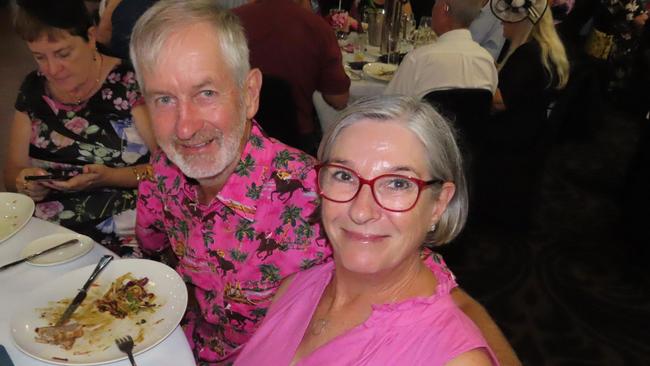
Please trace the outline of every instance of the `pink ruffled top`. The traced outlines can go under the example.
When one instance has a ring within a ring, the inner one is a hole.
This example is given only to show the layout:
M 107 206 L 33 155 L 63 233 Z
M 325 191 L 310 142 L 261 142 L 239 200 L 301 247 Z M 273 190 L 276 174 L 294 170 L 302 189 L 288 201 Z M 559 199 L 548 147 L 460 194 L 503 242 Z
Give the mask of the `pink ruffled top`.
M 495 366 L 499 364 L 477 327 L 453 302 L 450 292 L 456 285 L 452 275 L 441 262 L 430 267 L 438 280 L 437 292 L 428 298 L 420 297 L 393 304 L 375 305 L 369 318 L 362 324 L 335 338 L 298 362 L 300 366 L 323 365 L 443 365 L 460 354 L 478 348 L 486 349 Z M 257 365 L 289 365 L 302 339 L 325 288 L 332 278 L 334 263 L 330 262 L 296 274 L 284 295 L 275 302 L 261 325 L 235 362 L 236 366 Z

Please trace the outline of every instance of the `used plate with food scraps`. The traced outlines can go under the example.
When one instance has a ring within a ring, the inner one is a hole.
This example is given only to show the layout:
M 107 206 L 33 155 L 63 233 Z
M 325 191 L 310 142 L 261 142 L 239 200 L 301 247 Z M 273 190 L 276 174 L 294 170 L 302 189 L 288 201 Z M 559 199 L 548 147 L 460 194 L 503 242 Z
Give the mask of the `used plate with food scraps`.
M 82 336 L 74 340 L 74 344 L 67 350 L 64 345 L 47 344 L 37 340 L 36 328 L 51 326 L 76 294 L 76 288 L 72 284 L 84 283 L 94 268 L 94 264 L 68 273 L 33 291 L 26 298 L 24 308 L 12 317 L 11 332 L 17 347 L 26 354 L 41 361 L 62 365 L 99 365 L 125 359 L 126 355 L 119 350 L 115 344 L 115 338 L 131 335 L 135 341 L 134 355 L 140 354 L 152 348 L 164 340 L 178 325 L 185 311 L 187 304 L 187 289 L 180 276 L 171 268 L 159 262 L 140 259 L 120 259 L 112 262 L 99 276 L 91 288 L 87 297 L 67 325 L 74 324 L 84 324 Z M 97 300 L 102 298 L 117 279 L 127 274 L 137 281 L 146 277 L 148 280 L 144 287 L 147 292 L 155 295 L 154 307 L 120 319 L 107 311 L 98 311 Z
M 29 197 L 22 194 L 6 192 L 0 192 L 0 243 L 8 239 L 23 228 L 31 218 L 35 208 L 34 201 Z

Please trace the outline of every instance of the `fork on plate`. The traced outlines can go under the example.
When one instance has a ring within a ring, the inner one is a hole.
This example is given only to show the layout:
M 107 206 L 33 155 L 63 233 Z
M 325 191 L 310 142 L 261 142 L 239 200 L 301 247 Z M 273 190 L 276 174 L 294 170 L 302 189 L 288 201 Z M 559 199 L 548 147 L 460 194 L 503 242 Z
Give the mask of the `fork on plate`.
M 131 336 L 127 335 L 126 337 L 118 338 L 114 339 L 118 347 L 122 352 L 126 353 L 132 366 L 137 366 L 134 359 L 133 354 L 134 342 Z

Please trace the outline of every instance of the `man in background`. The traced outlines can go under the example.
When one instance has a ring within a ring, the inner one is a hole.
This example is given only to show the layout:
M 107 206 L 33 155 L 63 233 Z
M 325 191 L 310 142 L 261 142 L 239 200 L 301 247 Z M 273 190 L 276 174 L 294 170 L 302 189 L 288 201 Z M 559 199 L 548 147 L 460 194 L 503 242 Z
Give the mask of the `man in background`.
M 260 69 L 264 78 L 262 90 L 259 120 L 265 130 L 271 135 L 290 145 L 310 153 L 314 154 L 321 137 L 320 124 L 315 120 L 312 94 L 317 90 L 321 92 L 325 101 L 335 109 L 343 109 L 348 103 L 350 81 L 343 68 L 341 52 L 333 30 L 323 18 L 313 13 L 308 0 L 258 0 L 232 10 L 239 17 L 245 30 L 249 45 L 251 67 Z M 287 93 L 290 99 L 277 97 Z
M 432 28 L 439 38 L 436 42 L 417 48 L 407 54 L 386 89 L 384 94 L 401 94 L 420 97 L 433 90 L 462 88 L 485 89 L 495 92 L 497 85 L 497 72 L 493 57 L 477 43 L 473 41 L 468 27 L 480 12 L 483 0 L 438 0 L 432 8 Z

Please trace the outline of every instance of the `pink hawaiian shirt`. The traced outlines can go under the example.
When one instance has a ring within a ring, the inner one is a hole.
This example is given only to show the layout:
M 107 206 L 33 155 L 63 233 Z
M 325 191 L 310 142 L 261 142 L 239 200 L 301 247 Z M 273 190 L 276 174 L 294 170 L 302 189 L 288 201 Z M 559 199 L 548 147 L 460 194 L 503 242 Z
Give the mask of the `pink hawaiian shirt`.
M 320 232 L 320 227 L 309 220 L 318 203 L 313 158 L 264 135 L 257 125 L 253 124 L 251 135 L 234 172 L 216 198 L 208 205 L 198 203 L 197 183 L 187 178 L 161 151 L 152 156 L 155 181 L 141 182 L 139 189 L 136 232 L 141 246 L 147 252 L 159 252 L 171 245 L 179 260 L 177 270 L 194 291 L 200 310 L 195 310 L 190 306 L 183 323 L 185 331 L 198 363 L 202 365 L 229 364 L 252 334 L 265 314 L 274 293 L 283 278 L 295 272 L 323 262 L 330 257 L 330 250 Z

